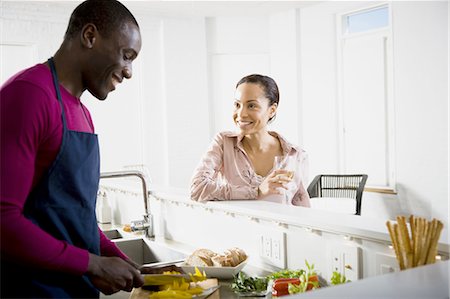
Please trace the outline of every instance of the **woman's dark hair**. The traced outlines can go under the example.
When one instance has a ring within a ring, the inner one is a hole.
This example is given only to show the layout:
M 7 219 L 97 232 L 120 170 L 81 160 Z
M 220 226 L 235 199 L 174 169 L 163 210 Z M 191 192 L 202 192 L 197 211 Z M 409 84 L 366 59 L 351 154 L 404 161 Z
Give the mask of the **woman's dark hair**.
M 108 37 L 122 25 L 128 22 L 132 23 L 139 28 L 137 21 L 129 10 L 121 3 L 115 0 L 87 0 L 78 5 L 72 13 L 64 38 L 69 39 L 75 36 L 86 24 L 91 23 L 95 25 L 98 31 L 106 37 Z
M 253 74 L 244 77 L 237 83 L 236 88 L 240 85 L 244 83 L 251 83 L 260 85 L 264 90 L 265 96 L 269 101 L 269 106 L 276 104 L 278 105 L 279 101 L 279 90 L 277 85 L 275 81 L 270 77 L 258 74 Z M 269 119 L 269 123 L 277 116 L 275 115 Z

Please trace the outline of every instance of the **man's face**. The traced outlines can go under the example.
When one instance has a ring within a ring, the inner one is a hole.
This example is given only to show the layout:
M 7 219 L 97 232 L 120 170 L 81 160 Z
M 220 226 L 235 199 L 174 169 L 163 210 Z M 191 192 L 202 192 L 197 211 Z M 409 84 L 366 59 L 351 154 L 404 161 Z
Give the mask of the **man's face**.
M 137 56 L 141 48 L 141 35 L 138 27 L 132 23 L 125 23 L 122 27 L 112 33 L 107 38 L 100 35 L 97 35 L 88 64 L 87 70 L 83 75 L 83 84 L 90 93 L 100 100 L 104 100 L 110 92 L 114 90 L 117 85 L 122 82 L 123 78 L 129 79 L 132 75 L 132 62 Z

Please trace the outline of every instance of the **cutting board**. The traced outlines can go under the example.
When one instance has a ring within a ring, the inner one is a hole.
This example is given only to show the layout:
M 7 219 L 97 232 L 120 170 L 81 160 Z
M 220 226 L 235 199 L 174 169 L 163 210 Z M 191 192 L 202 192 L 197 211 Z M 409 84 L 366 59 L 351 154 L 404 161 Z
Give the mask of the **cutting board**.
M 133 289 L 130 295 L 129 299 L 149 299 L 150 291 L 140 288 L 136 288 L 134 289 Z M 198 285 L 205 289 L 208 289 L 212 287 L 218 286 L 218 280 L 216 279 L 208 279 L 206 280 L 198 283 Z M 220 299 L 220 289 L 218 289 L 208 296 L 202 296 L 194 297 L 194 299 L 198 298 L 199 299 L 203 298 L 214 299 Z

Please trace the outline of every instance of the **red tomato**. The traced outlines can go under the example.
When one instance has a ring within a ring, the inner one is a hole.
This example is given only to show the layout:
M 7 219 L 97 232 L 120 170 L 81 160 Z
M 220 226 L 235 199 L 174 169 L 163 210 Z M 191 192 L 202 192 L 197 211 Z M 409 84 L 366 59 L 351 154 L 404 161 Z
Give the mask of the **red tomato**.
M 300 284 L 300 280 L 297 278 L 282 278 L 274 280 L 274 281 L 272 289 L 272 295 L 277 297 L 287 295 L 289 294 L 288 289 L 289 284 L 293 284 L 298 285 Z
M 298 282 L 300 281 L 299 278 L 279 278 L 274 280 L 274 284 L 275 284 L 283 282 L 290 282 L 295 281 L 293 282 Z
M 318 282 L 318 276 L 316 275 L 312 276 L 310 276 L 308 280 L 308 282 Z M 312 289 L 314 285 L 312 283 L 308 283 L 307 288 L 307 290 L 311 290 Z

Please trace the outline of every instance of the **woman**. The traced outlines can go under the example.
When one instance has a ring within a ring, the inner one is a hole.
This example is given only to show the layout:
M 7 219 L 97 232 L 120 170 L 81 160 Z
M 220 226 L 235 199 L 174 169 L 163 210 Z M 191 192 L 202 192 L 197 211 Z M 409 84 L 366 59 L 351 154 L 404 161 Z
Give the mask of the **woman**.
M 219 200 L 260 199 L 283 203 L 286 195 L 289 204 L 306 207 L 310 207 L 309 196 L 305 189 L 306 153 L 289 142 L 276 132 L 268 131 L 268 125 L 275 117 L 279 101 L 279 92 L 275 81 L 269 77 L 255 74 L 244 77 L 238 82 L 236 87 L 233 119 L 238 128 L 239 133 L 223 132 L 216 135 L 209 150 L 204 156 L 194 174 L 191 184 L 191 198 L 198 201 Z M 274 160 L 276 156 L 293 157 L 295 166 L 294 176 L 291 180 L 291 172 L 286 169 L 275 169 Z

